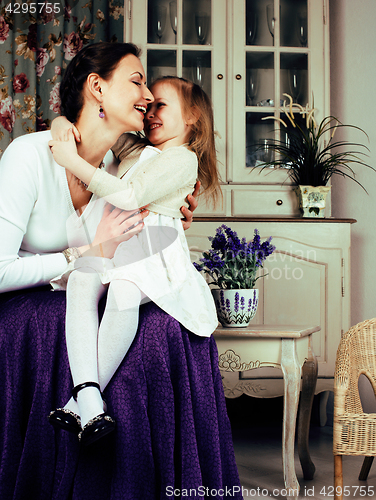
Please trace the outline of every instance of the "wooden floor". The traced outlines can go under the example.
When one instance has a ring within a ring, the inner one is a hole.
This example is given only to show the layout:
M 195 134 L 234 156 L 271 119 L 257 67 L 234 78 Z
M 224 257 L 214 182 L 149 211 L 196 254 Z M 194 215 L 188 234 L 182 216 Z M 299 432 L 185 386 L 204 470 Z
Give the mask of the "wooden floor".
M 227 400 L 227 407 L 232 427 L 235 453 L 245 500 L 265 498 L 273 498 L 282 499 L 287 496 L 284 488 L 281 451 L 283 398 L 269 399 L 259 399 L 242 396 L 234 400 Z M 316 472 L 313 481 L 304 481 L 297 452 L 295 454 L 295 464 L 297 477 L 300 484 L 300 493 L 299 498 L 327 500 L 333 499 L 333 485 L 332 418 L 330 404 L 330 397 L 328 408 L 328 424 L 323 427 L 319 427 L 318 404 L 315 400 L 312 416 L 310 435 L 310 449 L 311 457 L 316 467 Z M 343 466 L 344 486 L 348 486 L 348 495 L 343 499 L 367 499 L 376 498 L 376 462 L 372 467 L 367 481 L 358 481 L 358 475 L 363 461 L 363 457 L 343 457 Z

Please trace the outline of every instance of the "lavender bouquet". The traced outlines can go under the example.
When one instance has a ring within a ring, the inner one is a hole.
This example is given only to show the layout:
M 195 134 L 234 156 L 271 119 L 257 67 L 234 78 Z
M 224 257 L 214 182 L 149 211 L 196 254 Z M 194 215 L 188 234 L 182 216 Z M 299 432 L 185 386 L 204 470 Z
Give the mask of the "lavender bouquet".
M 238 234 L 225 225 L 223 225 L 216 229 L 216 233 L 214 237 L 208 237 L 211 242 L 211 247 L 207 252 L 203 252 L 203 256 L 198 263 L 194 263 L 195 268 L 199 271 L 203 271 L 211 277 L 213 281 L 209 283 L 218 286 L 218 288 L 230 290 L 239 289 L 253 289 L 257 280 L 265 275 L 257 276 L 259 269 L 263 268 L 264 262 L 267 257 L 274 252 L 275 246 L 271 245 L 271 237 L 262 242 L 258 230 L 254 230 L 254 239 L 247 243 L 246 238 L 239 239 Z

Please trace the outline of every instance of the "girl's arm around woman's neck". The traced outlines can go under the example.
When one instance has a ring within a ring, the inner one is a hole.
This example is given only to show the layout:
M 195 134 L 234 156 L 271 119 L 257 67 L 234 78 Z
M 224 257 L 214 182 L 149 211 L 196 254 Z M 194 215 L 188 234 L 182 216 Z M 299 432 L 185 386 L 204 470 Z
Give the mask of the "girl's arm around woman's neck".
M 49 145 L 54 157 L 55 161 L 73 174 L 86 184 L 89 184 L 96 170 L 94 166 L 78 154 L 77 146 L 74 137 L 72 130 L 69 130 L 68 135 L 68 141 L 49 141 Z M 99 161 L 96 161 L 98 168 L 103 158 L 104 154 L 99 157 Z

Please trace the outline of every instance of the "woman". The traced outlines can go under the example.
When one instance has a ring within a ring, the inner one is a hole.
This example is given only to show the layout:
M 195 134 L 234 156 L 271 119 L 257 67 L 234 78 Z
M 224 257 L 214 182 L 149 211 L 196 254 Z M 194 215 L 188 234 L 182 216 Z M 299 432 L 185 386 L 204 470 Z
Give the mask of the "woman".
M 151 303 L 144 305 L 141 311 L 139 329 L 132 347 L 106 390 L 117 425 L 116 437 L 107 440 L 96 449 L 80 450 L 76 436 L 62 432 L 55 433 L 46 418 L 50 411 L 67 399 L 71 385 L 64 338 L 65 294 L 39 291 L 3 294 L 0 305 L 1 373 L 3 386 L 1 430 L 2 456 L 0 474 L 0 491 L 3 498 L 69 499 L 116 499 L 166 498 L 192 490 L 190 498 L 203 498 L 203 487 L 218 492 L 211 498 L 222 498 L 225 488 L 232 499 L 239 487 L 214 340 L 197 338 Z M 84 224 L 85 214 L 100 206 L 80 182 L 55 164 L 48 149 L 49 131 L 17 138 L 4 153 L 0 166 L 0 233 L 7 236 L 0 243 L 1 290 L 5 292 L 41 285 L 65 271 L 76 255 L 85 251 L 91 240 L 109 258 L 120 241 L 129 237 L 134 221 L 119 211 L 105 212 L 98 231 Z M 70 63 L 68 84 L 61 87 L 62 108 L 67 118 L 76 123 L 81 135 L 78 153 L 94 166 L 115 173 L 116 166 L 111 153 L 106 153 L 123 131 L 140 130 L 143 125 L 143 112 L 153 99 L 145 84 L 144 72 L 135 47 L 127 44 L 101 44 L 86 46 Z M 76 217 L 76 229 L 66 236 L 65 223 L 68 217 Z M 89 235 L 88 241 L 82 239 L 82 225 Z

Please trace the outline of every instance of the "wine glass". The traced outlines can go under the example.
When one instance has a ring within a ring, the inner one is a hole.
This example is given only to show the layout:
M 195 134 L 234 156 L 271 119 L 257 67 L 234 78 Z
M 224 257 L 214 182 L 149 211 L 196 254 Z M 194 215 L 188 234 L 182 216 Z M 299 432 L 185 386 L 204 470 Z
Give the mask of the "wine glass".
M 195 16 L 195 23 L 196 33 L 198 40 L 199 44 L 204 44 L 206 39 L 208 30 L 209 22 L 209 15 L 203 12 L 198 12 Z
M 169 2 L 170 21 L 171 25 L 171 27 L 175 35 L 175 45 L 177 42 L 177 26 L 178 22 L 177 13 L 177 4 L 176 0 Z
M 161 39 L 166 25 L 167 10 L 166 6 L 158 5 L 154 7 L 153 16 L 153 29 L 155 33 L 158 38 L 158 43 L 161 43 Z
M 257 15 L 256 11 L 250 9 L 248 10 L 247 8 L 246 21 L 246 44 L 248 45 L 252 45 L 254 41 L 256 36 L 257 26 Z
M 289 77 L 289 84 L 291 97 L 292 97 L 294 102 L 297 102 L 299 96 L 301 92 L 301 78 L 300 71 L 297 69 L 292 68 L 294 69 L 290 69 L 288 73 Z
M 258 73 L 257 69 L 253 68 L 247 71 L 246 94 L 247 92 L 248 105 L 252 105 L 255 98 L 257 94 L 258 88 Z
M 274 159 L 273 140 L 269 139 L 260 139 L 259 141 L 258 156 L 258 160 L 263 163 L 269 163 Z
M 274 40 L 275 22 L 276 20 L 274 16 L 274 4 L 268 4 L 266 8 L 267 12 L 267 22 L 269 31 L 272 36 L 273 40 L 273 46 L 274 44 Z
M 147 73 L 148 75 L 148 86 L 150 86 L 154 81 L 162 76 L 162 69 L 156 66 L 149 66 L 148 69 Z
M 307 13 L 301 12 L 297 14 L 298 30 L 298 34 L 299 40 L 303 48 L 307 46 L 308 35 L 307 32 Z
M 195 64 L 192 68 L 193 74 L 192 79 L 194 83 L 198 85 L 202 88 L 203 87 L 204 79 L 204 71 L 205 73 L 204 61 L 202 57 L 198 56 L 196 59 L 196 63 Z

